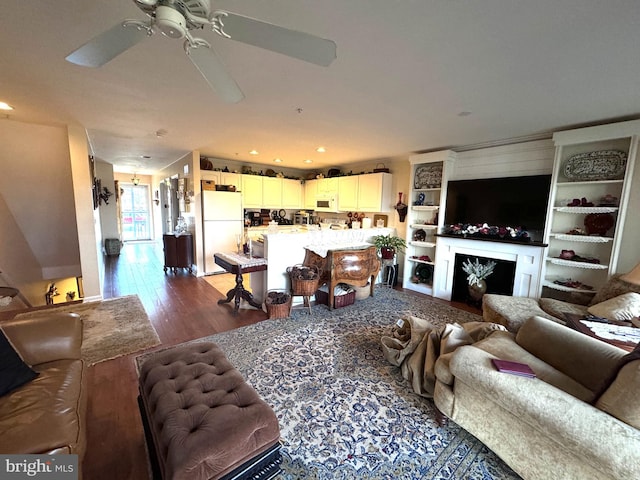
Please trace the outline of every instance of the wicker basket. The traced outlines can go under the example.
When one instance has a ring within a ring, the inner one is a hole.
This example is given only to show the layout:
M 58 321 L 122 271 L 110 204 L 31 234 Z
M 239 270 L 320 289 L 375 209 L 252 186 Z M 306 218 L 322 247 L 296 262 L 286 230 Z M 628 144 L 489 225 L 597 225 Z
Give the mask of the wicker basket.
M 320 269 L 315 266 L 295 265 L 295 266 L 287 268 L 287 273 L 289 274 L 291 282 L 291 292 L 293 296 L 313 296 L 318 288 L 318 286 L 321 274 Z M 308 272 L 304 275 L 312 277 L 310 278 L 301 278 L 300 272 Z
M 265 299 L 265 305 L 268 315 L 269 319 L 288 318 L 290 315 L 292 304 L 292 295 L 284 290 L 268 290 Z M 288 300 L 284 303 L 277 303 L 279 304 L 272 303 L 272 296 L 269 294 L 282 294 L 287 296 Z
M 112 256 L 119 255 L 122 247 L 122 243 L 119 239 L 109 238 L 105 240 L 105 249 L 108 256 Z
M 338 284 L 343 286 L 346 290 L 346 293 L 339 295 L 334 295 L 334 308 L 339 308 L 344 307 L 350 305 L 354 303 L 356 298 L 356 291 L 352 288 L 345 284 Z M 328 287 L 329 286 L 325 285 L 317 290 L 315 294 L 316 302 L 320 304 L 329 305 L 328 297 L 329 297 L 328 291 Z

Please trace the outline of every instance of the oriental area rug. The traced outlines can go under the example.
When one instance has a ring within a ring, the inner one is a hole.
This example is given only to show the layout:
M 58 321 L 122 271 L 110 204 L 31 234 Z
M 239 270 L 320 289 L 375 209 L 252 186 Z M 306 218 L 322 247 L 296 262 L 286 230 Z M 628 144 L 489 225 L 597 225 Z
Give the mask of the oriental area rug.
M 379 338 L 390 333 L 393 324 L 398 318 L 411 314 L 429 319 L 437 326 L 447 322 L 479 321 L 480 317 L 433 300 L 379 287 L 373 297 L 330 312 L 325 305 L 314 305 L 311 315 L 304 309 L 294 310 L 290 318 L 269 320 L 197 340 L 214 342 L 222 348 L 231 362 L 274 410 L 279 420 L 282 446 L 282 473 L 276 478 L 290 480 L 313 479 L 453 479 L 514 480 L 520 478 L 483 444 L 451 421 L 444 427 L 438 426 L 432 401 L 414 394 L 398 370 L 384 359 Z M 157 352 L 150 352 L 137 357 L 138 365 Z
M 90 365 L 146 349 L 161 344 L 160 340 L 146 313 L 142 304 L 137 295 L 131 295 L 94 302 L 80 303 L 58 307 L 54 307 L 16 315 L 16 319 L 35 318 L 48 315 L 52 313 L 77 313 L 83 321 L 83 341 L 81 353 L 84 360 Z

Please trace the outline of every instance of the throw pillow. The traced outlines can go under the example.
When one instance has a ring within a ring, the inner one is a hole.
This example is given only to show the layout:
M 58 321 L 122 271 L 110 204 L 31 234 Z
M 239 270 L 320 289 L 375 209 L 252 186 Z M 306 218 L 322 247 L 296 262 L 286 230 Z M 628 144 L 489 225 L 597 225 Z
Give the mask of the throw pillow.
M 623 357 L 620 363 L 620 369 L 611 384 L 607 386 L 603 393 L 596 398 L 595 406 L 624 422 L 637 428 L 640 428 L 640 397 L 637 393 L 640 386 L 640 345 L 634 351 Z
M 600 288 L 588 305 L 595 305 L 602 302 L 625 293 L 632 292 L 640 293 L 640 285 L 632 284 L 621 279 L 622 274 L 615 274 Z
M 629 292 L 589 307 L 588 312 L 593 315 L 611 320 L 619 320 L 617 321 L 627 320 L 640 315 L 640 294 L 633 292 Z
M 39 374 L 31 369 L 22 359 L 12 346 L 2 330 L 0 330 L 0 396 L 4 395 L 37 377 Z

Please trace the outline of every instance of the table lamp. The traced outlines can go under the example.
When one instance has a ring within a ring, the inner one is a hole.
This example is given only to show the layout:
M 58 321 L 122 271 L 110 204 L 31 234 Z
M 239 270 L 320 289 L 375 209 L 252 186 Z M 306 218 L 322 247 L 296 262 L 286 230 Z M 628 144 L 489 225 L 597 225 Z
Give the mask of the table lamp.
M 634 267 L 631 271 L 621 276 L 620 279 L 626 282 L 636 285 L 640 285 L 640 263 Z

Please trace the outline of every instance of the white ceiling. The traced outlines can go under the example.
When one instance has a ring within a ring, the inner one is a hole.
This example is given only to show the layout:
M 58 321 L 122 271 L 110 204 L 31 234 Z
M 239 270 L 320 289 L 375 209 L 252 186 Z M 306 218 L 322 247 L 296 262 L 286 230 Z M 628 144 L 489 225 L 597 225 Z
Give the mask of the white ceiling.
M 201 35 L 211 41 L 247 98 L 237 104 L 224 104 L 203 80 L 183 52 L 182 43 L 156 34 L 99 69 L 91 69 L 70 64 L 63 58 L 83 43 L 126 18 L 145 19 L 132 0 L 3 0 L 0 24 L 0 98 L 16 107 L 10 119 L 49 124 L 79 123 L 87 129 L 94 155 L 116 166 L 116 171 L 150 173 L 195 149 L 210 157 L 269 163 L 276 157 L 283 159 L 282 167 L 309 168 L 301 160 L 312 159 L 311 167 L 325 168 L 339 164 L 405 156 L 412 152 L 482 143 L 538 134 L 571 126 L 637 117 L 640 113 L 640 2 L 636 0 L 276 0 L 213 0 L 213 6 L 327 38 L 337 43 L 337 59 L 327 69 L 206 33 Z M 326 146 L 327 154 L 314 152 L 319 145 Z M 249 156 L 250 149 L 258 149 L 260 156 Z M 157 139 L 156 131 L 164 130 L 167 134 Z

